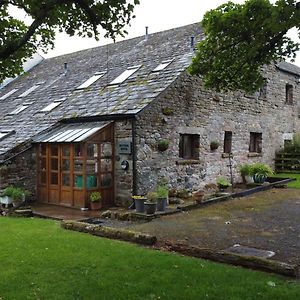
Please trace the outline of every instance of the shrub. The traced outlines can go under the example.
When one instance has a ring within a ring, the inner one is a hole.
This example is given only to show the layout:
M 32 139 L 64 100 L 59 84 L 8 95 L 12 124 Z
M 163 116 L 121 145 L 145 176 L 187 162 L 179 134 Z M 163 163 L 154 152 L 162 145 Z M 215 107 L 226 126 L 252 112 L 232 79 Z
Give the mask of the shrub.
M 211 141 L 210 145 L 210 149 L 213 150 L 219 149 L 218 148 L 220 145 L 219 141 L 215 140 L 214 140 L 212 141 Z
M 157 202 L 158 196 L 159 195 L 155 192 L 148 192 L 147 195 L 147 202 L 153 203 Z
M 241 165 L 239 169 L 241 176 L 247 176 L 251 175 L 249 176 L 253 175 L 253 170 L 252 165 L 248 164 L 244 164 L 242 165 Z
M 165 186 L 158 186 L 156 191 L 158 199 L 159 198 L 167 198 L 168 196 L 169 191 L 167 187 Z
M 228 180 L 222 177 L 218 177 L 220 178 L 217 178 L 217 184 L 220 190 L 221 189 L 225 189 L 229 187 L 230 185 L 231 187 L 231 185 Z

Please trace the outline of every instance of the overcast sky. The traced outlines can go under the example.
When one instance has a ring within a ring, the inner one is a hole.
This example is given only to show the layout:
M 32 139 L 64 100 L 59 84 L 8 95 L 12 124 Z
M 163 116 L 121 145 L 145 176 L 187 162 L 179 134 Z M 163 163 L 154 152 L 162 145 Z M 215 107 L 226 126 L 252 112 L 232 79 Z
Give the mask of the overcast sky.
M 129 34 L 126 38 L 136 37 L 145 34 L 145 26 L 149 26 L 149 33 L 170 29 L 197 22 L 200 22 L 205 12 L 227 2 L 223 0 L 144 0 L 140 0 L 141 4 L 136 7 L 135 12 L 136 18 L 132 21 L 131 25 L 128 29 Z M 98 42 L 93 39 L 85 39 L 74 37 L 70 37 L 64 34 L 59 34 L 55 42 L 55 49 L 50 51 L 46 55 L 41 54 L 46 57 L 50 57 L 72 52 L 109 43 L 110 41 L 103 38 Z M 300 67 L 300 55 L 298 53 L 296 62 Z M 292 37 L 295 39 L 298 37 L 295 30 Z M 235 3 L 243 3 L 243 0 L 234 0 Z

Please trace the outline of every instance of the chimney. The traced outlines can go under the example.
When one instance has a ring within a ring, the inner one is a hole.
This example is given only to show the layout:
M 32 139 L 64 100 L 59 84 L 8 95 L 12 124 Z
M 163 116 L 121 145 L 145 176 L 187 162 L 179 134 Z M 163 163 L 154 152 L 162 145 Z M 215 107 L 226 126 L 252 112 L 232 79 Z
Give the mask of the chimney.
M 191 41 L 190 48 L 191 46 L 191 51 L 194 51 L 195 49 L 195 37 L 193 36 L 191 36 Z
M 65 61 L 64 66 L 64 74 L 66 77 L 68 70 L 68 65 Z
M 148 37 L 148 33 L 149 35 L 148 30 L 148 26 L 146 26 L 145 29 L 145 38 L 147 41 Z

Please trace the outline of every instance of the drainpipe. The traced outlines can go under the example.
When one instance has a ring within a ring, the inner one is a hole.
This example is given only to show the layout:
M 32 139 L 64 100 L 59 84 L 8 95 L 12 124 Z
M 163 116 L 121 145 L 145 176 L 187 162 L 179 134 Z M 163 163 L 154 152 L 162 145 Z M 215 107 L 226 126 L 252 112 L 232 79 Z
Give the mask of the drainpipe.
M 132 170 L 133 178 L 132 189 L 132 193 L 133 195 L 137 195 L 137 167 L 136 169 L 137 161 L 136 136 L 136 118 L 133 118 L 132 121 Z

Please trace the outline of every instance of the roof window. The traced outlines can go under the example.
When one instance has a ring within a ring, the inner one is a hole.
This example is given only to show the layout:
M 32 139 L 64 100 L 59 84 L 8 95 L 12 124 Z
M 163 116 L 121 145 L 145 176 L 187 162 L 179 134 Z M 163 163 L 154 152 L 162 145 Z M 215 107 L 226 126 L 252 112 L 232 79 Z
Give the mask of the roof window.
M 8 114 L 11 115 L 16 115 L 23 111 L 24 110 L 30 105 L 28 104 L 24 104 L 20 106 L 10 113 Z
M 121 74 L 119 76 L 109 83 L 109 85 L 115 85 L 120 84 L 122 83 L 137 71 L 141 66 L 141 65 L 138 66 L 130 67 Z
M 157 66 L 153 71 L 154 72 L 158 72 L 165 69 L 173 60 L 166 60 L 164 61 Z
M 0 100 L 4 100 L 13 94 L 17 91 L 18 91 L 18 89 L 14 89 L 4 95 L 0 97 Z
M 33 86 L 24 92 L 20 95 L 17 97 L 21 98 L 25 97 L 38 88 L 42 83 L 37 83 L 37 84 Z
M 41 112 L 48 112 L 52 110 L 61 104 L 61 103 L 60 101 L 57 101 L 53 102 L 48 105 L 41 110 Z
M 0 141 L 4 139 L 10 135 L 15 133 L 15 130 L 0 130 Z
M 84 89 L 90 86 L 91 85 L 103 76 L 106 72 L 101 72 L 97 73 L 87 80 L 82 84 L 76 88 L 77 90 L 80 89 Z

